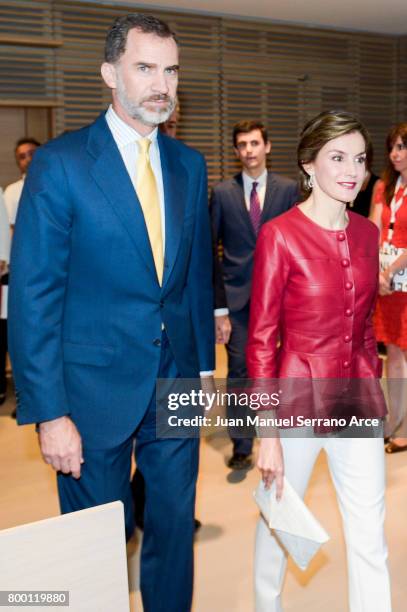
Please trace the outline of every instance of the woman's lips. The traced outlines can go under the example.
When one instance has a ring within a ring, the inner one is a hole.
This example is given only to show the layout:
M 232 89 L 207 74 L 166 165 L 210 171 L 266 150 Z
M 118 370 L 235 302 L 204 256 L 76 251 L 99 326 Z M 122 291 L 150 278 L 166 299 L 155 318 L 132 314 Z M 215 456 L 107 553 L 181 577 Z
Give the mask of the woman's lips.
M 356 186 L 357 183 L 355 182 L 339 182 L 338 184 L 342 187 L 347 188 L 345 189 L 353 190 Z

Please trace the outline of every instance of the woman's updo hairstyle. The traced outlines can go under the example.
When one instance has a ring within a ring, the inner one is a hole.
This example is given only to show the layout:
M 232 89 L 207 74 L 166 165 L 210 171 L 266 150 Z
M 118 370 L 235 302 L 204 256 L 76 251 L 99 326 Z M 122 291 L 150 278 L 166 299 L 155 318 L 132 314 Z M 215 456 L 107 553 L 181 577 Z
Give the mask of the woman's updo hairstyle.
M 309 176 L 303 168 L 303 164 L 313 162 L 324 145 L 335 138 L 355 132 L 359 132 L 362 136 L 366 146 L 367 168 L 372 157 L 372 146 L 370 136 L 367 130 L 356 116 L 346 111 L 338 110 L 332 110 L 320 113 L 306 124 L 301 133 L 297 151 L 297 161 L 300 172 L 301 189 L 306 196 L 312 191 L 312 184 L 310 185 Z

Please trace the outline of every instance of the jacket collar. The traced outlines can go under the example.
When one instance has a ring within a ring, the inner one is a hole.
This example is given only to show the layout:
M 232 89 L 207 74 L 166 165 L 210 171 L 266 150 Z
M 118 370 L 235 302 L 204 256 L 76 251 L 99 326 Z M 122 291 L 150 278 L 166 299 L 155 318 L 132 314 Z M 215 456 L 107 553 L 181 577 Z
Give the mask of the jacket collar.
M 261 218 L 261 224 L 263 224 L 266 220 L 270 218 L 270 211 L 272 210 L 273 200 L 275 194 L 276 184 L 274 173 L 269 171 L 267 175 L 267 183 L 266 187 L 265 200 L 264 200 Z M 243 214 L 247 216 L 250 223 L 250 227 L 254 238 L 256 238 L 253 227 L 252 226 L 244 197 L 244 189 L 242 173 L 240 172 L 233 177 L 236 188 L 238 190 L 239 202 Z
M 105 120 L 105 115 L 103 112 L 90 127 L 87 147 L 87 151 L 95 160 L 91 170 L 91 174 L 113 208 L 133 242 L 141 257 L 152 274 L 157 280 L 153 257 L 141 206 L 119 151 Z M 163 284 L 165 284 L 173 268 L 180 243 L 184 213 L 188 178 L 185 166 L 180 161 L 179 156 L 175 150 L 175 141 L 159 133 L 157 137 L 159 146 L 163 178 L 164 194 L 166 243 Z

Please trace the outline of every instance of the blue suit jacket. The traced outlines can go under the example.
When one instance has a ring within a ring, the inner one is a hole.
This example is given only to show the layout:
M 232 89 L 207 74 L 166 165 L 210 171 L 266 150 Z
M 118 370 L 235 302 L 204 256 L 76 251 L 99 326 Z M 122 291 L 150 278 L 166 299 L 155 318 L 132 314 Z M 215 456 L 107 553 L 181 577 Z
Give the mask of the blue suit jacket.
M 103 114 L 90 126 L 58 138 L 38 150 L 30 167 L 19 208 L 13 243 L 9 311 L 9 342 L 18 399 L 18 423 L 42 422 L 70 413 L 88 447 L 104 448 L 118 444 L 132 433 L 139 423 L 152 396 L 159 366 L 161 329 L 164 324 L 181 377 L 197 377 L 200 371 L 214 369 L 213 313 L 211 244 L 207 199 L 206 163 L 201 155 L 178 141 L 158 134 L 164 186 L 166 243 L 163 285 L 159 286 L 142 211 L 132 184 Z
M 215 186 L 211 195 L 211 210 L 213 238 L 216 246 L 220 240 L 223 246 L 223 260 L 214 268 L 215 292 L 215 308 L 228 307 L 230 311 L 237 312 L 244 308 L 250 300 L 254 250 L 256 245 L 256 237 L 245 202 L 242 173 L 240 173 L 230 179 L 222 182 Z M 268 172 L 265 198 L 261 218 L 261 225 L 285 212 L 300 199 L 297 182 L 272 172 Z

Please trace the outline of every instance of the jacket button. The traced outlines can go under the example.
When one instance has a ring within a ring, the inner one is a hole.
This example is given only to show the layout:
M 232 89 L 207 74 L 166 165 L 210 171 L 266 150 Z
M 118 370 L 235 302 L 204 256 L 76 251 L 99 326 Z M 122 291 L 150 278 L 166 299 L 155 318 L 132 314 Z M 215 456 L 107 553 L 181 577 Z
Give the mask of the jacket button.
M 343 363 L 343 367 L 348 368 L 350 366 L 350 362 L 348 361 L 344 361 Z
M 344 338 L 344 342 L 348 343 L 349 342 L 351 341 L 351 336 L 349 335 L 345 335 Z
M 345 284 L 345 289 L 350 290 L 353 288 L 353 283 L 351 281 L 347 281 Z
M 344 233 L 340 233 L 337 235 L 337 239 L 340 241 L 344 241 L 345 239 L 345 235 Z
M 164 306 L 164 302 L 162 299 L 159 304 L 160 308 L 163 308 Z
M 345 310 L 345 314 L 348 318 L 349 317 L 353 315 L 353 311 L 349 308 Z
M 161 340 L 157 338 L 155 340 L 154 338 L 153 345 L 159 347 L 161 344 Z
M 341 264 L 344 268 L 349 267 L 350 263 L 349 259 L 346 258 L 342 259 Z

